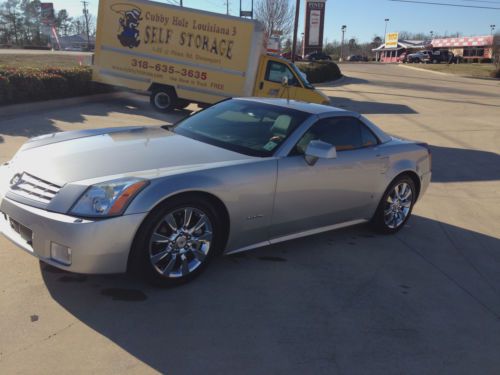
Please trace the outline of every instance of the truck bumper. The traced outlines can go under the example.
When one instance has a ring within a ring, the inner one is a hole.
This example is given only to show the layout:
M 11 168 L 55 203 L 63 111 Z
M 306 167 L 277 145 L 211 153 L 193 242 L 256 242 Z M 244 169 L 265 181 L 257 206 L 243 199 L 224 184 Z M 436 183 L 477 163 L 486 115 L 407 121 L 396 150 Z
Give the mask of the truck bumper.
M 72 272 L 90 274 L 121 273 L 126 271 L 128 258 L 132 242 L 136 232 L 147 213 L 122 216 L 108 219 L 92 220 L 81 219 L 66 215 L 47 211 L 22 204 L 0 196 L 0 231 L 4 236 L 26 252 L 53 266 Z

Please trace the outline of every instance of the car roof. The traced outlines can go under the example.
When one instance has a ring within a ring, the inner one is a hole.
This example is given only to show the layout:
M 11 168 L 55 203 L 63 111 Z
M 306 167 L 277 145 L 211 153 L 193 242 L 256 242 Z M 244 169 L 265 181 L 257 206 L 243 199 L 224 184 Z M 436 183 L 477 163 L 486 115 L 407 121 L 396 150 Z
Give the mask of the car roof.
M 312 114 L 325 114 L 327 113 L 333 116 L 334 115 L 347 116 L 358 117 L 360 114 L 353 112 L 344 110 L 336 107 L 301 101 L 284 99 L 285 98 L 272 98 L 250 97 L 242 97 L 240 98 L 234 98 L 234 99 L 250 101 L 254 102 L 267 104 L 296 110 Z

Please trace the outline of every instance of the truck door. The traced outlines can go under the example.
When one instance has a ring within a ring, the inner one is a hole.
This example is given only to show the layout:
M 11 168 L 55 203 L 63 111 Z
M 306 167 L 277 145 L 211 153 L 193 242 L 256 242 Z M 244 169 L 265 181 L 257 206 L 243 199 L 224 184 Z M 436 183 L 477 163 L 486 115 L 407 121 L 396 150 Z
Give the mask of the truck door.
M 262 67 L 256 83 L 255 96 L 265 97 L 288 98 L 292 99 L 295 98 L 297 87 L 301 87 L 297 78 L 287 65 L 279 61 L 273 60 L 264 60 L 265 67 Z M 282 83 L 282 79 L 285 75 L 288 79 L 288 87 L 283 87 Z

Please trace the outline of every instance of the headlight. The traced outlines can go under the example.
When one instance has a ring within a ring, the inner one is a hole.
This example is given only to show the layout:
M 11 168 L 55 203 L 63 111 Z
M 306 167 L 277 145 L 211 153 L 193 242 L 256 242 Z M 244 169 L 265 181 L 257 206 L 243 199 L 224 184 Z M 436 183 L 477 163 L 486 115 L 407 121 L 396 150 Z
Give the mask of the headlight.
M 116 216 L 122 214 L 128 205 L 132 200 L 149 182 L 138 178 L 123 178 L 116 180 L 102 183 L 90 186 L 74 205 L 70 212 L 73 215 L 87 217 L 99 217 Z

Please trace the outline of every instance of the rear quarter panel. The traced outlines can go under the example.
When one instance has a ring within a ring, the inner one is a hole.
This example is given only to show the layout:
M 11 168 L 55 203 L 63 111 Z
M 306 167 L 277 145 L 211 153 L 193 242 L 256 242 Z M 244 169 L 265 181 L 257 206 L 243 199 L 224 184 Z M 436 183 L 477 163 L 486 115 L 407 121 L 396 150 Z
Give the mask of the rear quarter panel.
M 420 181 L 420 190 L 419 199 L 425 191 L 430 180 L 431 167 L 429 155 L 426 149 L 416 143 L 402 140 L 395 139 L 380 146 L 381 155 L 388 157 L 388 167 L 386 173 L 386 188 L 399 174 L 406 172 L 414 172 L 418 177 Z M 385 190 L 379 193 L 379 201 L 385 191 Z

